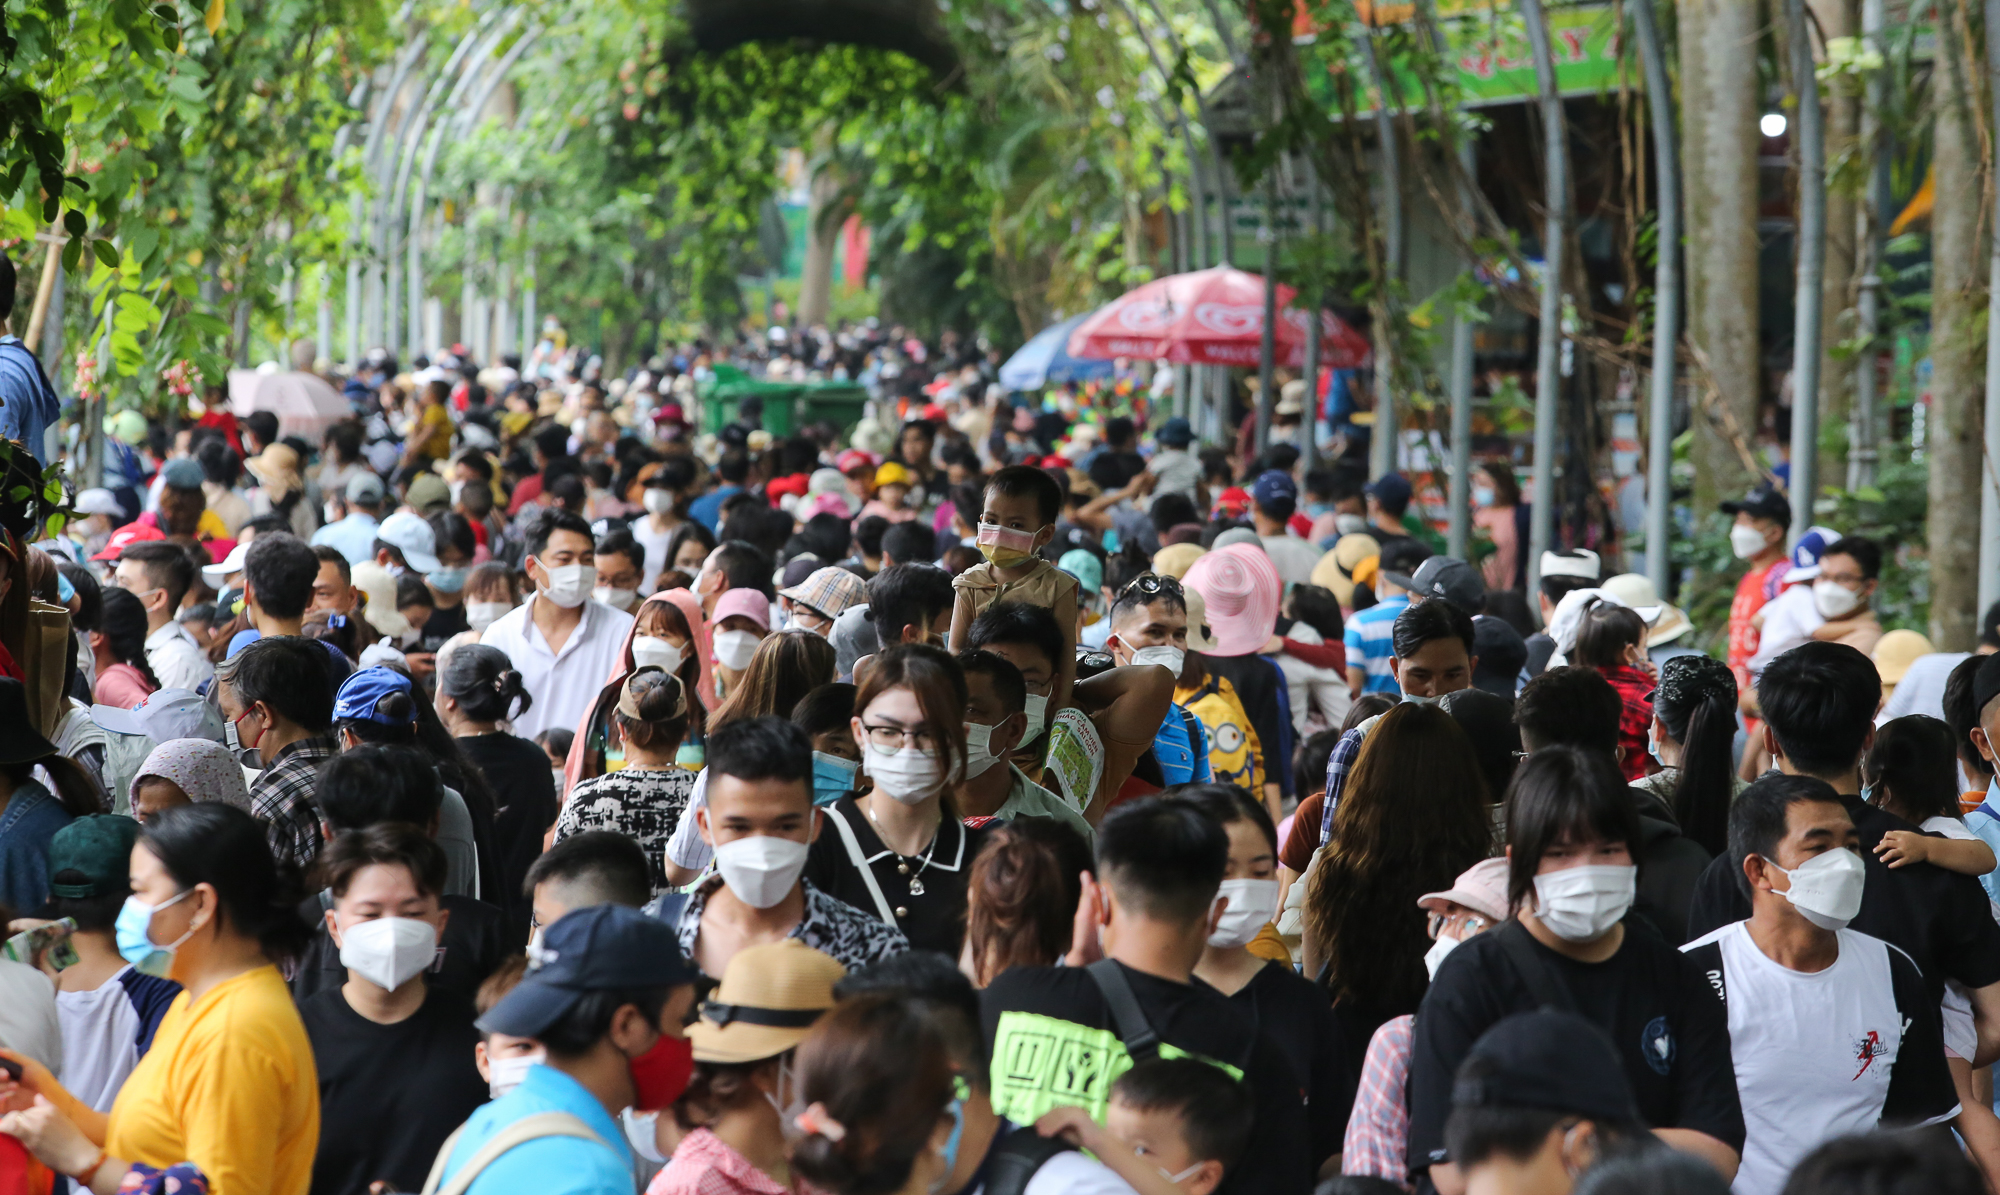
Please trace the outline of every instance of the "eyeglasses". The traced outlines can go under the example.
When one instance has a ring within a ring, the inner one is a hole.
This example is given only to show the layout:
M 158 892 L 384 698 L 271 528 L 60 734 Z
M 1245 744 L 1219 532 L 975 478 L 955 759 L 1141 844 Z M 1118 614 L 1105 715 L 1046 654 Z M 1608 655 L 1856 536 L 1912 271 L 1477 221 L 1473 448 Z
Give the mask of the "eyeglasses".
M 896 751 L 907 743 L 918 750 L 927 752 L 933 749 L 935 740 L 928 730 L 921 728 L 911 729 L 881 725 L 869 726 L 863 725 L 872 745 L 884 751 Z
M 1139 576 L 1129 583 L 1121 594 L 1120 598 L 1135 591 L 1145 597 L 1149 602 L 1163 594 L 1178 598 L 1184 595 L 1182 583 L 1173 577 L 1152 573 L 1146 573 Z

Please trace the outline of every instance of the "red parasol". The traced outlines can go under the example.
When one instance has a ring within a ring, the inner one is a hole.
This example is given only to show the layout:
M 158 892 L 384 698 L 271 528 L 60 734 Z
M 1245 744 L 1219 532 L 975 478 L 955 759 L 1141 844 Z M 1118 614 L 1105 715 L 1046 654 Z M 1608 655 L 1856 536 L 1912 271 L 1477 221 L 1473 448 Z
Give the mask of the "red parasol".
M 1260 276 L 1225 266 L 1155 279 L 1093 313 L 1071 334 L 1067 349 L 1069 356 L 1088 359 L 1129 358 L 1164 359 L 1171 362 L 1253 367 L 1259 364 L 1263 326 L 1264 282 Z M 1366 363 L 1372 350 L 1367 339 L 1330 312 L 1322 312 L 1322 365 L 1329 368 L 1355 368 Z M 1303 366 L 1310 315 L 1288 307 L 1295 294 L 1294 288 L 1279 285 L 1277 295 L 1281 310 L 1275 338 L 1275 363 L 1292 369 Z

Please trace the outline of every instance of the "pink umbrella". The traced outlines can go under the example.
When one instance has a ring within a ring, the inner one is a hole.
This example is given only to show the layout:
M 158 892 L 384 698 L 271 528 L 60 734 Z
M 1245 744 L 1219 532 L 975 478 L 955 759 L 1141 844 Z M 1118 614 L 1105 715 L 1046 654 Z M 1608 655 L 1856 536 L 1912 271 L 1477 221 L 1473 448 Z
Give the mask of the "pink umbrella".
M 1145 284 L 1092 314 L 1072 332 L 1067 349 L 1071 357 L 1098 359 L 1122 357 L 1164 359 L 1171 362 L 1253 367 L 1259 363 L 1263 325 L 1264 282 L 1260 276 L 1226 266 L 1161 278 Z M 1354 368 L 1367 362 L 1370 352 L 1369 340 L 1329 312 L 1322 312 L 1322 365 L 1331 368 Z M 1303 366 L 1310 315 L 1289 307 L 1295 288 L 1278 286 L 1281 315 L 1275 335 L 1276 363 L 1291 368 Z
M 239 418 L 257 410 L 269 410 L 279 417 L 281 435 L 298 435 L 317 445 L 330 425 L 353 417 L 352 407 L 340 393 L 317 375 L 296 371 L 267 373 L 257 370 L 233 369 L 228 374 L 230 408 Z

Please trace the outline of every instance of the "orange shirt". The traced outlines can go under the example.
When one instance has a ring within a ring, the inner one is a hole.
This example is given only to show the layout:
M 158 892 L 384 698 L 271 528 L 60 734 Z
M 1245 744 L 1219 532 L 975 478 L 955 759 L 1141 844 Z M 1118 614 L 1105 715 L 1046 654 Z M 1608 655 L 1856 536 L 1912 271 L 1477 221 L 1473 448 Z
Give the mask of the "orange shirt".
M 1751 620 L 1775 594 L 1773 582 L 1792 566 L 1790 557 L 1782 555 L 1770 565 L 1763 568 L 1752 568 L 1739 580 L 1729 614 L 1726 662 L 1736 677 L 1739 688 L 1748 688 L 1753 683 L 1746 663 L 1760 646 L 1760 632 Z

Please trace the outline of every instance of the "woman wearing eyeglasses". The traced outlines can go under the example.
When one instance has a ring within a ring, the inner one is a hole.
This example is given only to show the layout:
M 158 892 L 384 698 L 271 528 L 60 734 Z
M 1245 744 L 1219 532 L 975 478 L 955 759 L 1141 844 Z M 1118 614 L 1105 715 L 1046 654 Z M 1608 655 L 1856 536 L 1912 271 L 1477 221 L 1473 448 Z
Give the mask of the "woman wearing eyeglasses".
M 964 714 L 969 698 L 959 664 L 943 649 L 907 643 L 891 647 L 875 656 L 857 691 L 851 728 L 862 753 L 861 789 L 824 808 L 826 822 L 812 846 L 804 876 L 812 885 L 901 930 L 914 949 L 936 950 L 957 958 L 964 933 L 967 881 L 985 831 L 964 826 L 950 794 L 951 784 L 963 769 L 966 756 Z

